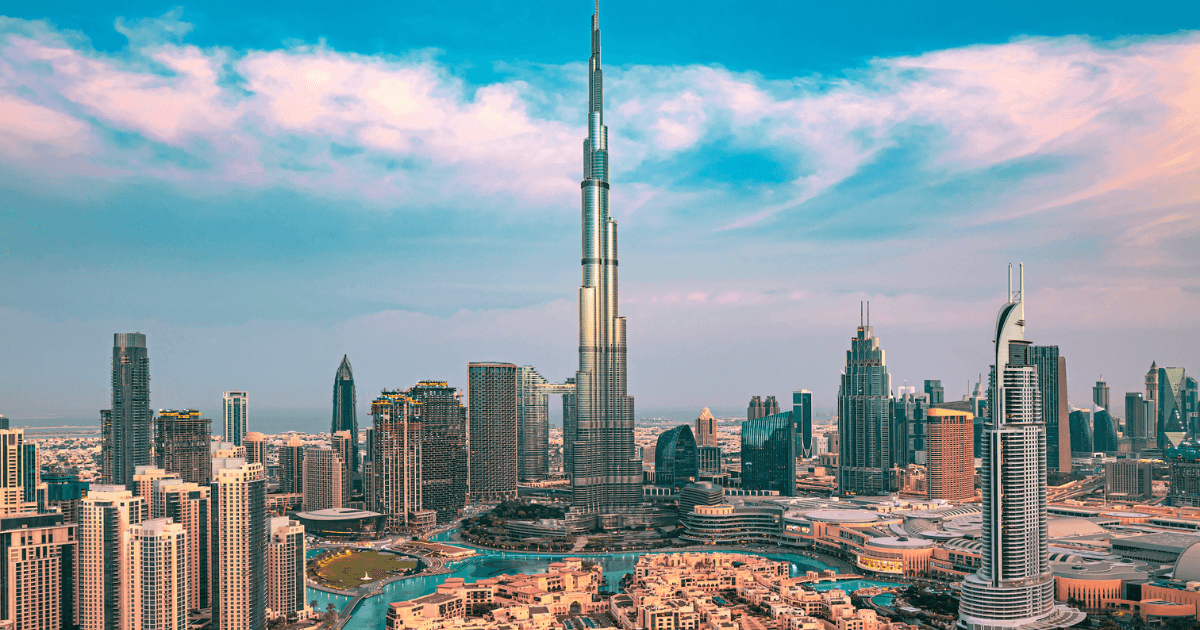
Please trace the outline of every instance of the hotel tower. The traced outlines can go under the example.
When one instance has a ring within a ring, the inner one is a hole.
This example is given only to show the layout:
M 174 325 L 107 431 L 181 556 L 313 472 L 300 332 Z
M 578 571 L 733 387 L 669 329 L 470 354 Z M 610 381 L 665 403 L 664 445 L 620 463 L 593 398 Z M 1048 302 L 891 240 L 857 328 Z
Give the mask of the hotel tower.
M 1046 483 L 1047 479 L 1046 442 L 1037 369 L 1030 359 L 1030 342 L 1024 339 L 1023 267 L 1018 290 L 1013 292 L 1011 266 L 1009 270 L 1009 301 L 1001 307 L 995 327 L 995 363 L 992 367 L 989 402 L 991 420 L 984 432 L 982 491 L 983 495 L 983 547 L 981 568 L 962 581 L 959 628 L 963 630 L 1005 630 L 1023 628 L 1042 630 L 1067 627 L 1084 620 L 1084 614 L 1074 609 L 1056 605 L 1054 578 L 1048 563 Z
M 565 437 L 571 441 L 573 455 L 569 473 L 574 491 L 574 506 L 590 512 L 641 504 L 641 466 L 634 458 L 634 401 L 626 392 L 626 321 L 618 313 L 618 278 L 617 223 L 608 215 L 609 194 L 608 133 L 603 121 L 603 92 L 598 0 L 591 22 L 591 53 L 589 61 L 588 137 L 583 142 L 582 219 L 582 285 L 579 290 L 579 368 L 575 378 L 576 391 L 575 406 Z

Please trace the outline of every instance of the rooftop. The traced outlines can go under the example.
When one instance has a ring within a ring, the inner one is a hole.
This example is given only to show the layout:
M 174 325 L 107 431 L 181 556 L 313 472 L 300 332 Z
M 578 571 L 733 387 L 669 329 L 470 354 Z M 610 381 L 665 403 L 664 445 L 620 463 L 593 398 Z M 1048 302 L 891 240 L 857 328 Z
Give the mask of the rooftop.
M 354 519 L 373 518 L 383 516 L 379 513 L 365 510 L 346 508 L 332 508 L 328 509 L 318 510 L 307 512 L 300 512 L 295 514 L 296 517 L 314 521 L 330 520 L 328 521 L 339 520 Z
M 851 509 L 821 509 L 805 513 L 805 517 L 813 521 L 843 523 L 869 523 L 876 522 L 880 519 L 878 513 L 872 512 L 867 510 Z

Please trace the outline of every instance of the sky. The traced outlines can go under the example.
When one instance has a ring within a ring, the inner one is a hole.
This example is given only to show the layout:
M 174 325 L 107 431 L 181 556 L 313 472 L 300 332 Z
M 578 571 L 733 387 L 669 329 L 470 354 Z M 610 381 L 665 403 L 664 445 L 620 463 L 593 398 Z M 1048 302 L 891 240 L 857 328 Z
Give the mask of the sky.
M 329 3 L 113 3 L 45 0 L 4 5 L 0 19 L 0 413 L 16 420 L 94 422 L 108 405 L 112 333 L 138 331 L 148 334 L 153 407 L 217 411 L 222 390 L 246 390 L 270 430 L 323 428 L 328 421 L 333 375 L 344 353 L 354 365 L 360 410 L 378 390 L 437 378 L 465 388 L 467 361 L 498 360 L 533 366 L 554 382 L 572 375 L 576 364 L 580 160 L 584 126 L 590 2 Z M 1025 263 L 1027 337 L 1067 355 L 1071 404 L 1086 406 L 1101 375 L 1115 392 L 1139 391 L 1149 363 L 1200 369 L 1200 5 L 1194 2 L 827 3 L 605 0 L 601 10 L 614 217 L 620 222 L 621 311 L 628 318 L 629 384 L 639 416 L 693 417 L 704 406 L 736 413 L 750 398 L 810 389 L 818 408 L 831 409 L 861 302 L 867 299 L 895 386 L 939 378 L 956 400 L 989 368 L 994 317 L 1006 297 L 1008 263 Z

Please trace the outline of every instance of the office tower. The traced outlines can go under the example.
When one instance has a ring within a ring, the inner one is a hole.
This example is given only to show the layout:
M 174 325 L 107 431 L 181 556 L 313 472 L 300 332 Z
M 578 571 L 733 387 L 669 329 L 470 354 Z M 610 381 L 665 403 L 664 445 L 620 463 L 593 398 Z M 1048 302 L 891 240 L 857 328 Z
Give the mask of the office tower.
M 293 616 L 307 608 L 305 585 L 306 550 L 304 534 L 304 527 L 298 522 L 285 517 L 269 518 L 270 533 L 267 550 L 268 564 L 268 601 L 267 605 L 269 618 L 285 618 Z
M 1186 440 L 1168 451 L 1165 458 L 1169 466 L 1168 504 L 1177 507 L 1200 507 L 1200 444 L 1193 440 Z
M 303 463 L 305 451 L 304 443 L 293 433 L 285 444 L 279 448 L 279 493 L 303 493 Z
M 29 453 L 25 448 L 23 429 L 0 430 L 0 515 L 7 515 L 36 510 L 37 502 L 26 502 L 26 490 L 25 485 L 27 473 L 31 464 L 36 467 L 36 462 L 25 461 Z
M 902 387 L 897 390 L 897 397 L 893 399 L 892 409 L 891 446 L 893 464 L 902 468 L 909 464 L 925 464 L 927 455 L 926 415 L 930 407 L 928 394 L 916 394 L 915 387 Z
M 0 430 L 5 430 L 9 429 L 9 419 L 1 414 L 0 416 Z
M 22 466 L 21 471 L 22 481 L 23 501 L 29 509 L 44 513 L 47 503 L 47 485 L 41 480 L 39 451 L 37 442 L 23 442 L 21 446 L 22 450 Z
M 796 427 L 790 411 L 742 422 L 741 434 L 742 489 L 776 491 L 785 496 L 795 496 Z
M 678 510 L 681 516 L 690 513 L 696 505 L 710 506 L 719 505 L 724 502 L 724 487 L 708 482 L 698 482 L 686 485 L 679 493 Z
M 129 606 L 131 582 L 129 547 L 131 526 L 141 522 L 145 500 L 120 485 L 94 485 L 79 506 L 77 586 L 76 590 L 79 626 L 83 630 L 106 630 L 132 628 Z
M 924 391 L 929 397 L 929 401 L 930 405 L 940 404 L 945 402 L 944 389 L 940 380 L 924 380 Z
M 932 408 L 927 411 L 925 417 L 928 483 L 928 496 L 929 500 L 940 499 L 953 502 L 972 500 L 975 495 L 975 472 L 973 450 L 973 414 L 951 409 Z
M 112 363 L 112 386 L 111 409 L 101 411 L 103 445 L 102 450 L 102 476 L 106 483 L 121 485 L 130 483 L 136 465 L 152 464 L 152 416 L 150 405 L 148 358 L 145 335 L 140 333 L 115 333 Z
M 443 381 L 422 381 L 409 390 L 411 398 L 419 404 L 419 418 L 422 439 L 421 450 L 423 494 L 422 508 L 436 510 L 438 523 L 449 523 L 460 517 L 466 501 L 468 480 L 467 441 L 467 411 L 461 402 L 461 393 Z
M 248 430 L 248 392 L 236 391 L 230 391 L 223 394 L 223 440 L 238 446 L 242 446 L 244 438 Z
M 350 467 L 352 475 L 360 473 L 357 417 L 356 412 L 356 393 L 353 374 L 348 355 L 344 356 L 336 372 L 333 390 L 333 409 L 331 429 L 330 433 L 333 435 L 341 431 L 349 431 L 353 438 L 351 442 L 351 452 L 347 462 Z
M 349 498 L 345 496 L 346 480 L 346 464 L 339 453 L 329 448 L 310 448 L 305 453 L 303 463 L 303 510 L 312 511 L 343 507 Z
M 1191 377 L 1186 377 L 1184 381 L 1183 394 L 1183 403 L 1184 413 L 1186 414 L 1185 425 L 1192 435 L 1200 434 L 1200 383 L 1195 379 Z
M 1119 449 L 1119 437 L 1115 420 L 1107 410 L 1102 408 L 1096 408 L 1093 413 L 1093 444 L 1092 449 L 1096 452 L 1116 453 Z
M 603 85 L 598 5 L 591 21 L 591 54 L 589 62 L 588 136 L 584 143 L 584 170 L 581 185 L 582 207 L 582 282 L 579 291 L 579 368 L 575 378 L 576 386 L 572 475 L 575 508 L 587 511 L 601 511 L 609 508 L 637 505 L 642 502 L 641 466 L 634 456 L 634 400 L 627 393 L 626 346 L 626 320 L 618 314 L 618 263 L 617 222 L 609 216 L 609 173 L 608 134 L 603 118 Z
M 162 410 L 154 420 L 155 432 L 154 438 L 155 450 L 154 464 L 159 468 L 179 474 L 184 481 L 200 484 L 207 484 L 211 478 L 211 459 L 210 455 L 211 433 L 211 419 L 202 418 L 198 410 Z
M 77 527 L 74 523 L 65 524 L 61 513 L 0 516 L 0 627 L 12 630 L 67 630 L 75 627 L 75 595 Z
M 516 498 L 517 468 L 517 420 L 516 395 L 517 365 L 506 363 L 470 363 L 468 367 L 468 412 L 470 436 L 470 499 L 477 503 L 497 502 Z M 576 450 L 576 467 L 580 464 L 581 453 Z
M 709 408 L 705 407 L 696 419 L 696 423 L 695 436 L 698 446 L 706 446 L 717 447 L 716 421 Z
M 1186 375 L 1184 368 L 1158 368 L 1156 381 L 1157 391 L 1154 399 L 1157 405 L 1158 447 L 1165 452 L 1172 447 L 1177 447 L 1187 435 L 1188 427 L 1186 423 L 1187 414 L 1184 404 L 1184 396 Z
M 1125 459 L 1105 463 L 1105 490 L 1106 498 L 1113 500 L 1141 501 L 1153 499 L 1153 463 L 1147 460 L 1131 460 Z
M 655 484 L 659 486 L 680 488 L 689 483 L 697 481 L 699 476 L 697 445 L 689 425 L 684 424 L 666 431 L 658 436 L 655 451 Z
M 385 390 L 370 404 L 373 424 L 364 472 L 364 488 L 367 509 L 387 515 L 385 526 L 389 532 L 405 531 L 411 515 L 422 509 L 422 425 L 417 421 L 418 405 L 405 391 Z
M 1035 345 L 1030 347 L 1031 361 L 1037 369 L 1041 399 L 1041 412 L 1046 431 L 1047 461 L 1049 470 L 1058 471 L 1066 473 L 1071 471 L 1070 429 L 1068 416 L 1069 412 L 1067 385 L 1066 358 L 1060 355 L 1058 346 L 1039 346 Z
M 1149 437 L 1148 430 L 1148 403 L 1141 392 L 1126 392 L 1125 399 L 1126 436 L 1136 441 L 1141 440 L 1142 450 L 1146 447 L 1145 440 Z M 1135 449 L 1136 453 L 1141 449 Z
M 1147 403 L 1147 420 L 1148 446 L 1166 450 L 1166 445 L 1158 444 L 1158 403 L 1157 399 L 1158 391 L 1158 368 L 1155 360 L 1152 364 L 1145 377 L 1145 399 Z
M 246 451 L 247 462 L 262 464 L 265 468 L 267 463 L 265 457 L 265 435 L 260 432 L 247 432 L 243 444 Z M 208 483 L 207 480 L 202 483 Z
M 1102 377 L 1095 383 L 1093 390 L 1093 404 L 1103 409 L 1110 410 L 1110 389 Z
M 806 458 L 814 457 L 813 446 L 812 417 L 812 393 L 802 389 L 793 391 L 792 398 L 792 409 L 793 419 L 796 424 L 796 432 L 798 443 L 796 450 L 797 457 Z
M 79 503 L 90 486 L 90 482 L 79 481 L 78 475 L 61 470 L 56 470 L 42 475 L 43 482 L 47 484 L 47 506 L 53 508 L 58 508 L 63 516 L 64 522 L 73 523 L 78 523 L 78 509 Z
M 774 396 L 767 396 L 763 403 L 764 415 L 772 415 L 779 414 L 781 411 L 778 402 Z
M 129 628 L 153 628 L 157 630 L 187 630 L 190 567 L 187 549 L 187 533 L 183 526 L 165 518 L 144 521 L 130 526 L 130 577 Z
M 549 435 L 548 396 L 543 388 L 549 382 L 530 366 L 517 367 L 516 386 L 517 428 L 517 475 L 519 480 L 528 481 L 544 479 L 549 475 Z
M 168 518 L 183 527 L 187 534 L 187 549 L 189 578 L 188 609 L 203 609 L 211 606 L 212 588 L 212 538 L 209 532 L 212 526 L 211 513 L 211 486 L 185 482 L 179 479 L 160 479 L 153 481 L 150 502 L 152 519 Z
M 1094 451 L 1094 439 L 1090 412 L 1082 409 L 1073 409 L 1069 415 L 1070 439 L 1070 449 L 1072 453 L 1086 454 L 1090 456 Z
M 721 461 L 722 457 L 720 448 L 716 446 L 697 446 L 698 469 L 700 474 L 709 476 L 721 474 L 722 470 Z
M 752 396 L 747 408 L 747 420 L 754 420 L 765 416 L 763 404 L 762 400 L 760 396 Z
M 1030 362 L 1029 342 L 1024 339 L 1025 326 L 1023 268 L 1018 291 L 1013 292 L 1010 266 L 1009 299 L 998 313 L 989 401 L 991 421 L 986 427 L 983 460 L 983 545 L 981 569 L 962 580 L 959 625 L 963 630 L 1013 629 L 1033 624 L 1044 629 L 1069 626 L 1083 620 L 1083 613 L 1064 607 L 1056 607 L 1054 578 L 1048 563 L 1045 433 L 1036 366 Z
M 891 386 L 884 353 L 869 324 L 869 310 L 865 322 L 861 321 L 847 355 L 846 367 L 841 377 L 838 400 L 838 431 L 840 438 L 838 489 L 841 496 L 889 494 L 894 489 L 890 474 L 892 467 L 906 463 L 896 460 L 893 451 Z
M 244 458 L 214 458 L 213 463 L 213 479 L 211 483 L 212 591 L 212 611 L 213 627 L 222 630 L 259 630 L 266 627 L 266 550 L 268 535 L 265 504 L 266 478 L 262 464 L 248 464 Z

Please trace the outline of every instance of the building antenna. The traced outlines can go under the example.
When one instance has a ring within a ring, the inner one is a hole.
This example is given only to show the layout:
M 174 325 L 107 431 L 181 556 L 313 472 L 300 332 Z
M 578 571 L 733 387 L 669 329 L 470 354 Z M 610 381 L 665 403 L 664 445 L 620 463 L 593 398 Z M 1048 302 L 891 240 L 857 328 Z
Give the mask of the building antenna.
M 1012 266 L 1011 262 L 1008 266 L 1008 285 L 1009 301 L 1012 302 Z
M 863 311 L 864 306 L 864 302 L 860 301 L 860 328 L 864 326 Z
M 866 324 L 869 328 L 870 325 L 869 320 L 869 299 L 866 304 Z

